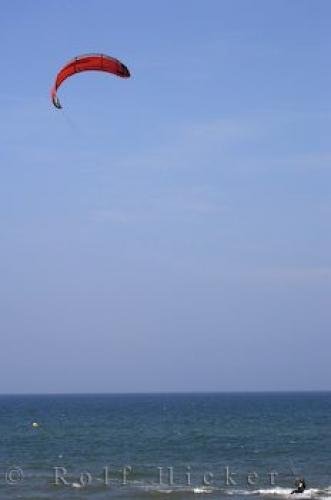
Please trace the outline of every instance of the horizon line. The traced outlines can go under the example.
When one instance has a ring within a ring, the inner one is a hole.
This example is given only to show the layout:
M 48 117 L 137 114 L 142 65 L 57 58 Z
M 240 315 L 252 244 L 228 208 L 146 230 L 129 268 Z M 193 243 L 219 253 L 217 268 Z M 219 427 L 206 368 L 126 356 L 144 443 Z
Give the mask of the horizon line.
M 331 393 L 331 389 L 300 389 L 278 390 L 273 389 L 269 390 L 231 390 L 209 391 L 142 391 L 132 392 L 128 391 L 122 392 L 20 392 L 4 393 L 0 392 L 0 397 L 5 396 L 126 396 L 173 395 L 223 395 L 242 395 L 249 394 L 253 395 L 264 394 L 298 394 L 307 393 L 311 394 L 322 393 L 326 394 Z

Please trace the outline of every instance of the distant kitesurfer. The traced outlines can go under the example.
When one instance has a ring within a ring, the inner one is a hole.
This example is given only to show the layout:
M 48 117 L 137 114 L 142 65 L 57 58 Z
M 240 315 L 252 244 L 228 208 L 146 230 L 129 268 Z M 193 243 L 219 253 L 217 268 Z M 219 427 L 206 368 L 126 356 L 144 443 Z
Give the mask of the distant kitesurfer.
M 306 488 L 306 484 L 304 479 L 302 478 L 295 482 L 296 489 L 295 489 L 290 493 L 292 494 L 299 493 L 303 493 Z

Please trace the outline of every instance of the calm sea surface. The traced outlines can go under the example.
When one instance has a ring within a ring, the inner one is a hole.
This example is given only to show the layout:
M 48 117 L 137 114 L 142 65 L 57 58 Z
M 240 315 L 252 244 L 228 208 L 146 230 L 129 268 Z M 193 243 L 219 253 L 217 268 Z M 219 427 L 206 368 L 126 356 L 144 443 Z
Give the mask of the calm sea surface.
M 289 497 L 296 476 L 305 476 L 308 488 L 305 493 L 290 498 L 331 498 L 331 393 L 253 393 L 245 394 L 84 395 L 32 396 L 0 396 L 0 423 L 1 435 L 0 458 L 0 499 L 100 499 L 112 498 L 161 499 L 218 498 L 230 496 L 234 499 L 247 497 L 254 498 Z M 39 427 L 32 427 L 33 422 L 39 423 Z

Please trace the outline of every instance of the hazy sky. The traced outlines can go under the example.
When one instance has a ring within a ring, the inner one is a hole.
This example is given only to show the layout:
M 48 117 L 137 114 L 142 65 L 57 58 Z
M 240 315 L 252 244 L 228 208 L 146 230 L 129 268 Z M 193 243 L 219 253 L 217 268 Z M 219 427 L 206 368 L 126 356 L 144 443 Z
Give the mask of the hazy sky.
M 2 49 L 0 183 L 0 392 L 79 392 L 330 389 L 331 315 L 331 145 L 331 3 L 327 0 L 275 0 L 65 1 L 57 2 L 4 0 L 1 4 L 0 39 Z M 54 109 L 48 96 L 57 70 L 74 55 L 89 52 L 103 52 L 121 59 L 131 69 L 132 79 L 124 80 L 100 73 L 81 74 L 64 83 L 59 92 L 64 111 Z

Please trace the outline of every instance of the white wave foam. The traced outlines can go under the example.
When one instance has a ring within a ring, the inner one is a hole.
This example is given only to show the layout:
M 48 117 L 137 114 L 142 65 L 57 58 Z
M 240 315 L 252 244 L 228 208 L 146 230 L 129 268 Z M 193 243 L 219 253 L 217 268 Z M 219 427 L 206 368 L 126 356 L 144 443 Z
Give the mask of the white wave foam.
M 254 490 L 240 490 L 236 489 L 234 490 L 230 489 L 226 489 L 225 491 L 224 489 L 224 493 L 228 495 L 255 495 L 258 493 Z
M 273 488 L 265 489 L 260 489 L 255 491 L 255 494 L 266 495 L 276 495 L 287 496 L 291 494 L 292 490 L 293 489 L 288 488 L 277 487 Z M 301 495 L 300 493 L 300 499 L 301 497 L 302 493 Z
M 225 493 L 232 495 L 257 495 L 266 496 L 270 495 L 275 496 L 286 496 L 284 497 L 290 496 L 294 500 L 299 499 L 297 498 L 304 499 L 311 498 L 313 490 L 308 490 L 301 494 L 291 494 L 292 490 L 293 489 L 280 487 L 273 488 L 269 488 L 253 490 L 241 490 L 237 489 L 231 490 L 225 490 Z
M 204 494 L 213 493 L 214 490 L 209 488 L 210 489 L 201 487 L 199 488 L 193 488 L 193 493 L 196 494 Z
M 264 497 L 273 496 L 286 498 L 289 500 L 304 500 L 317 498 L 319 500 L 330 500 L 331 496 L 331 486 L 324 489 L 311 488 L 300 494 L 290 494 L 293 490 L 290 488 L 281 487 L 254 489 L 235 489 L 215 487 L 198 486 L 194 487 L 184 486 L 174 486 L 173 488 L 159 487 L 152 485 L 144 485 L 143 489 L 151 493 L 168 495 L 171 494 L 176 493 L 205 494 L 215 493 L 218 492 L 223 495 L 236 496 L 259 496 Z
M 80 483 L 73 482 L 71 486 L 74 488 L 81 488 L 84 486 Z
M 292 490 L 289 488 L 275 487 L 277 488 L 262 489 L 256 490 L 251 493 L 260 495 L 287 496 L 294 500 L 302 500 L 314 497 L 321 494 L 324 490 L 315 489 L 313 488 L 305 490 L 303 493 L 292 494 Z M 331 489 L 330 494 L 331 496 Z

